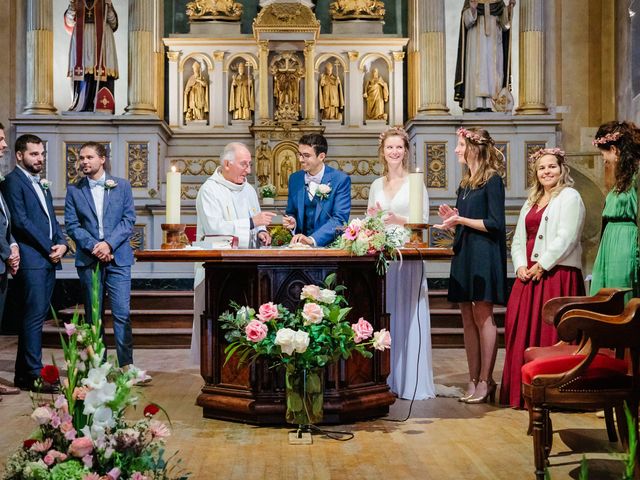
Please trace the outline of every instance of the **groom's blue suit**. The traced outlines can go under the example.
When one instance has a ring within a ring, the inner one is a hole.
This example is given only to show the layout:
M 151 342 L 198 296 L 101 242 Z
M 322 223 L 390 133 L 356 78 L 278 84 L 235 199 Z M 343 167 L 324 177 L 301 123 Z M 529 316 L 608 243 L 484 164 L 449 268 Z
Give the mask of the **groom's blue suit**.
M 321 183 L 330 186 L 331 190 L 326 198 L 322 199 L 316 195 L 310 201 L 308 197 L 308 187 L 305 183 L 305 171 L 297 171 L 290 176 L 288 184 L 288 201 L 286 213 L 296 219 L 295 233 L 301 233 L 314 239 L 317 246 L 325 246 L 331 243 L 337 236 L 337 229 L 348 222 L 351 208 L 351 178 L 344 173 L 326 165 Z
M 99 263 L 101 278 L 99 295 L 100 303 L 100 311 L 102 311 L 103 290 L 106 287 L 110 299 L 117 354 L 120 366 L 133 364 L 133 345 L 130 314 L 131 267 L 134 262 L 133 251 L 130 242 L 136 218 L 131 186 L 127 180 L 107 175 L 105 182 L 112 180 L 116 184 L 114 188 L 104 190 L 103 211 L 103 239 L 99 233 L 98 215 L 88 179 L 84 177 L 75 185 L 69 185 L 65 202 L 65 220 L 67 233 L 76 243 L 76 258 L 75 263 L 82 287 L 87 321 L 91 321 L 91 302 L 92 274 Z M 96 244 L 103 240 L 108 243 L 111 248 L 113 260 L 107 263 L 100 263 L 92 252 Z

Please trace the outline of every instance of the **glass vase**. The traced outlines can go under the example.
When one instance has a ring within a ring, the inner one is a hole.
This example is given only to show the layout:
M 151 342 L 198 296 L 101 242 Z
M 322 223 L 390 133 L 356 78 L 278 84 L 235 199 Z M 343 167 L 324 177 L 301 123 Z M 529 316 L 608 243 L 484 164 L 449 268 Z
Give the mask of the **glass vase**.
M 286 422 L 302 426 L 316 424 L 322 421 L 323 415 L 323 375 L 324 371 L 322 368 L 314 369 L 298 369 L 292 366 L 287 366 L 285 375 L 286 389 Z

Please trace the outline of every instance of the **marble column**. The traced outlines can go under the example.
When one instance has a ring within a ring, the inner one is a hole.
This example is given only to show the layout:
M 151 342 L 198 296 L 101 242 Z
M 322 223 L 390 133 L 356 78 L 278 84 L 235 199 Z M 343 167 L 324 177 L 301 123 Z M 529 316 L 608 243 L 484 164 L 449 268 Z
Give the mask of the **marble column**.
M 359 51 L 348 51 L 349 65 L 349 72 L 347 80 L 347 86 L 350 98 L 352 99 L 345 108 L 346 118 L 345 124 L 352 127 L 356 127 L 361 126 L 364 116 L 364 111 L 362 94 L 363 86 L 363 72 L 358 68 Z
M 169 123 L 171 127 L 178 127 L 182 125 L 180 104 L 181 92 L 179 81 L 179 61 L 181 54 L 179 51 L 167 51 L 169 83 L 168 86 L 169 92 L 173 92 L 169 96 L 169 103 L 168 107 L 169 111 Z
M 305 120 L 312 122 L 316 121 L 316 107 L 317 95 L 315 81 L 315 70 L 314 66 L 315 48 L 315 41 L 305 41 L 304 53 L 305 63 L 305 101 L 304 116 Z
M 397 52 L 392 52 L 393 60 L 393 69 L 389 74 L 393 80 L 390 86 L 393 95 L 389 111 L 390 114 L 389 125 L 404 125 L 403 114 L 403 86 L 402 82 L 403 72 L 403 61 L 406 54 L 402 51 Z
M 545 114 L 549 111 L 545 104 L 544 89 L 545 85 L 544 24 L 544 0 L 520 0 L 520 23 L 519 96 L 519 105 L 516 109 L 516 114 L 527 115 Z
M 408 105 L 409 116 L 414 117 L 419 114 L 428 115 L 443 115 L 448 114 L 449 110 L 446 105 L 446 78 L 445 71 L 446 67 L 445 48 L 445 13 L 444 0 L 409 0 L 409 11 L 410 39 L 408 50 L 408 90 L 409 94 Z
M 26 89 L 26 100 L 23 114 L 52 114 L 56 112 L 53 102 L 53 11 L 52 0 L 27 0 L 27 19 L 26 38 L 27 42 Z
M 128 57 L 128 105 L 124 108 L 127 115 L 141 115 L 158 114 L 156 101 L 158 92 L 163 85 L 163 79 L 157 67 L 159 42 L 155 37 L 156 29 L 156 15 L 160 8 L 157 4 L 157 0 L 138 0 L 129 2 L 129 11 L 128 36 L 129 40 Z
M 210 84 L 209 93 L 210 91 L 209 110 L 211 115 L 210 124 L 216 127 L 224 127 L 228 124 L 227 117 L 228 94 L 224 79 L 224 66 L 223 64 L 225 51 L 213 51 L 213 71 L 209 72 Z
M 259 96 L 258 115 L 258 119 L 263 121 L 269 118 L 268 72 L 268 65 L 269 43 L 268 41 L 260 41 L 258 46 L 259 50 L 258 60 L 259 64 L 258 68 L 259 82 Z

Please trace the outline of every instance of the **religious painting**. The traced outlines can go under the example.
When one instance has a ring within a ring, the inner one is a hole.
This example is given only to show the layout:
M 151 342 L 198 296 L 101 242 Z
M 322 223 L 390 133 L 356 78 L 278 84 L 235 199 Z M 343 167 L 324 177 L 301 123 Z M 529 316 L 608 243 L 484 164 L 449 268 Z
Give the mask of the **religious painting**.
M 294 172 L 300 169 L 298 158 L 298 152 L 297 143 L 289 142 L 282 142 L 273 149 L 274 168 L 275 172 L 274 178 L 277 198 L 283 198 L 288 196 L 288 180 L 290 175 Z

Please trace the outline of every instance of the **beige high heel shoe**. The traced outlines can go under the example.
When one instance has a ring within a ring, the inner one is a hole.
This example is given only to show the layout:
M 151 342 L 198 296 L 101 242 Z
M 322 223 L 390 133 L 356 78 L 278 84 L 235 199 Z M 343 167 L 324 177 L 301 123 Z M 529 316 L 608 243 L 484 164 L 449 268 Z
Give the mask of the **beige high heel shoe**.
M 465 400 L 465 403 L 470 404 L 475 404 L 486 403 L 488 399 L 491 403 L 495 403 L 495 398 L 497 387 L 496 383 L 492 379 L 488 382 L 485 380 L 480 380 L 478 383 L 479 386 L 482 382 L 487 385 L 487 389 L 485 395 L 473 395 Z
M 471 379 L 468 384 L 468 387 L 466 392 L 460 397 L 458 399 L 459 402 L 466 402 L 466 400 L 470 398 L 475 394 L 475 390 L 478 382 L 477 379 Z

